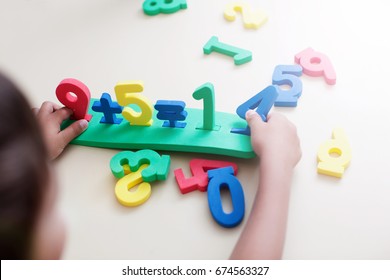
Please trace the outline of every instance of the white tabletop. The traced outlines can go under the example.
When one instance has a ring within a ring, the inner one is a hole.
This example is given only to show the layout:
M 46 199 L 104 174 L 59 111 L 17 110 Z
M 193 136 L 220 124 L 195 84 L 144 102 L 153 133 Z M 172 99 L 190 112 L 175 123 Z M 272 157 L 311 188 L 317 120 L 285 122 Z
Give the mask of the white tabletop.
M 390 157 L 390 136 L 388 80 L 389 51 L 388 28 L 390 23 L 386 1 L 319 1 L 307 0 L 285 1 L 281 0 L 265 1 L 245 0 L 254 7 L 262 8 L 269 16 L 268 22 L 256 31 L 244 28 L 240 14 L 234 23 L 226 21 L 223 16 L 225 5 L 233 1 L 188 0 L 188 8 L 169 15 L 146 16 L 142 10 L 143 0 L 67 0 L 1 0 L 0 5 L 0 69 L 14 79 L 24 90 L 34 107 L 46 100 L 57 102 L 54 89 L 63 78 L 76 78 L 88 86 L 93 97 L 98 98 L 104 92 L 114 93 L 114 85 L 120 80 L 143 80 L 145 87 L 144 94 L 154 102 L 159 99 L 184 100 L 189 108 L 202 108 L 201 102 L 192 98 L 193 91 L 207 81 L 215 85 L 216 111 L 233 113 L 239 105 L 270 84 L 275 66 L 281 64 L 294 64 L 294 55 L 308 47 L 324 53 L 330 58 L 337 74 L 337 83 L 333 86 L 327 85 L 322 77 L 302 76 L 303 92 L 296 108 L 273 108 L 284 114 L 297 125 L 304 154 L 296 170 L 292 188 L 287 236 L 284 254 L 284 259 L 390 259 L 390 178 L 387 163 Z M 64 254 L 65 259 L 224 259 L 228 257 L 246 221 L 234 229 L 221 228 L 210 216 L 206 193 L 194 192 L 182 196 L 176 184 L 172 170 L 181 167 L 189 177 L 189 160 L 196 157 L 235 161 L 239 168 L 238 177 L 245 191 L 247 219 L 257 187 L 257 159 L 246 160 L 220 156 L 171 152 L 171 171 L 166 182 L 152 183 L 152 196 L 144 205 L 128 209 L 117 202 L 114 193 L 115 180 L 109 169 L 110 158 L 119 151 L 71 145 L 56 163 L 60 188 L 59 203 L 68 225 L 68 240 Z M 334 127 L 343 127 L 348 137 L 352 150 L 352 162 L 341 179 L 317 174 L 316 156 L 319 145 L 329 139 Z M 211 36 L 218 36 L 220 41 L 253 51 L 253 61 L 236 67 L 230 57 L 217 54 L 204 55 L 202 49 Z

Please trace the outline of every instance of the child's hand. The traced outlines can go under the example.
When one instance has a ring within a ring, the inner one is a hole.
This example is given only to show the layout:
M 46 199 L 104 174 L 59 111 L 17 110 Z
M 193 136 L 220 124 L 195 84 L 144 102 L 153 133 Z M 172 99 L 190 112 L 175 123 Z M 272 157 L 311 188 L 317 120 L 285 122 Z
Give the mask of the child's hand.
M 231 256 L 232 259 L 280 259 L 282 256 L 287 222 L 289 197 L 294 167 L 301 158 L 301 152 L 300 143 L 295 126 L 282 115 L 277 113 L 270 114 L 266 123 L 262 119 L 253 109 L 246 112 L 246 118 L 251 130 L 251 140 L 252 146 L 256 154 L 260 157 L 259 174 L 259 184 L 253 206 L 246 225 L 235 247 Z
M 61 131 L 60 127 L 63 121 L 69 118 L 73 114 L 72 110 L 64 107 L 61 107 L 53 103 L 47 101 L 42 104 L 41 109 L 33 109 L 37 117 L 47 148 L 50 160 L 52 160 L 58 157 L 63 151 L 69 142 L 86 130 L 88 126 L 88 122 L 85 120 L 79 120 L 75 122 L 65 129 Z
M 263 122 L 260 116 L 253 110 L 248 110 L 246 114 L 246 119 L 251 129 L 251 140 L 252 146 L 256 154 L 260 157 L 269 159 L 272 158 L 277 158 L 280 163 L 289 164 L 292 168 L 298 163 L 301 157 L 301 153 L 300 142 L 297 133 L 296 127 L 284 116 L 278 113 L 273 113 L 268 116 L 267 122 Z

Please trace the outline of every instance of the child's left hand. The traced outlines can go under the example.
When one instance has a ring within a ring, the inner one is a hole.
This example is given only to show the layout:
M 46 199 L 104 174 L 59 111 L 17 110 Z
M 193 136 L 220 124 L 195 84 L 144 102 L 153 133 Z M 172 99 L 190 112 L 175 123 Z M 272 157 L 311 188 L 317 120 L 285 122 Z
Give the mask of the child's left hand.
M 50 160 L 53 160 L 59 156 L 63 151 L 68 144 L 72 140 L 86 130 L 88 126 L 88 121 L 84 120 L 84 119 L 76 121 L 69 126 L 65 129 L 61 131 L 60 127 L 63 121 L 67 119 L 72 115 L 73 111 L 70 109 L 60 106 L 48 101 L 47 101 L 42 104 L 40 108 L 34 108 L 33 110 L 38 120 L 43 136 L 45 142 L 47 147 L 48 153 Z

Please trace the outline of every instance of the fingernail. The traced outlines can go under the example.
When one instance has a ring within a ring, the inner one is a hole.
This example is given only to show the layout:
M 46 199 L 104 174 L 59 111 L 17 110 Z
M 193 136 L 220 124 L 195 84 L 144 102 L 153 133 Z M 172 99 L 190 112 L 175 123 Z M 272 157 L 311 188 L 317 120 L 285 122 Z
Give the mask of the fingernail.
M 246 112 L 246 118 L 249 118 L 254 115 L 258 113 L 254 110 L 250 109 Z
M 88 127 L 88 121 L 84 119 L 82 119 L 81 121 L 80 119 L 79 125 L 80 123 L 80 127 L 84 130 Z

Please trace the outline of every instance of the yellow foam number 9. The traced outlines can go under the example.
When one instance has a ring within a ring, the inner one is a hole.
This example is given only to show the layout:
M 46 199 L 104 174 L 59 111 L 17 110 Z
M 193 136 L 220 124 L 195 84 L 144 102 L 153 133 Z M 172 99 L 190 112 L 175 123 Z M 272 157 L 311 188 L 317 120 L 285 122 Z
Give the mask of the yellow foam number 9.
M 144 96 L 139 93 L 143 91 L 143 81 L 126 81 L 124 82 L 119 82 L 115 87 L 115 91 L 117 100 L 119 105 L 124 106 L 134 104 L 138 106 L 141 111 L 139 112 L 129 107 L 125 107 L 122 112 L 123 117 L 132 125 L 143 126 L 150 126 L 153 122 L 152 117 L 153 111 L 153 107 L 150 101 Z
M 318 173 L 336 177 L 342 177 L 345 169 L 349 164 L 351 160 L 351 149 L 347 138 L 343 129 L 339 128 L 333 129 L 332 139 L 328 140 L 321 145 L 318 151 L 317 157 L 319 162 L 317 168 Z
M 129 167 L 124 166 L 125 173 L 127 174 L 118 181 L 115 187 L 115 194 L 117 199 L 122 205 L 127 206 L 137 206 L 146 202 L 149 198 L 151 194 L 151 185 L 143 181 L 141 173 L 148 165 L 144 164 L 135 172 L 130 173 Z M 128 191 L 138 185 L 139 183 L 138 189 L 134 192 Z

